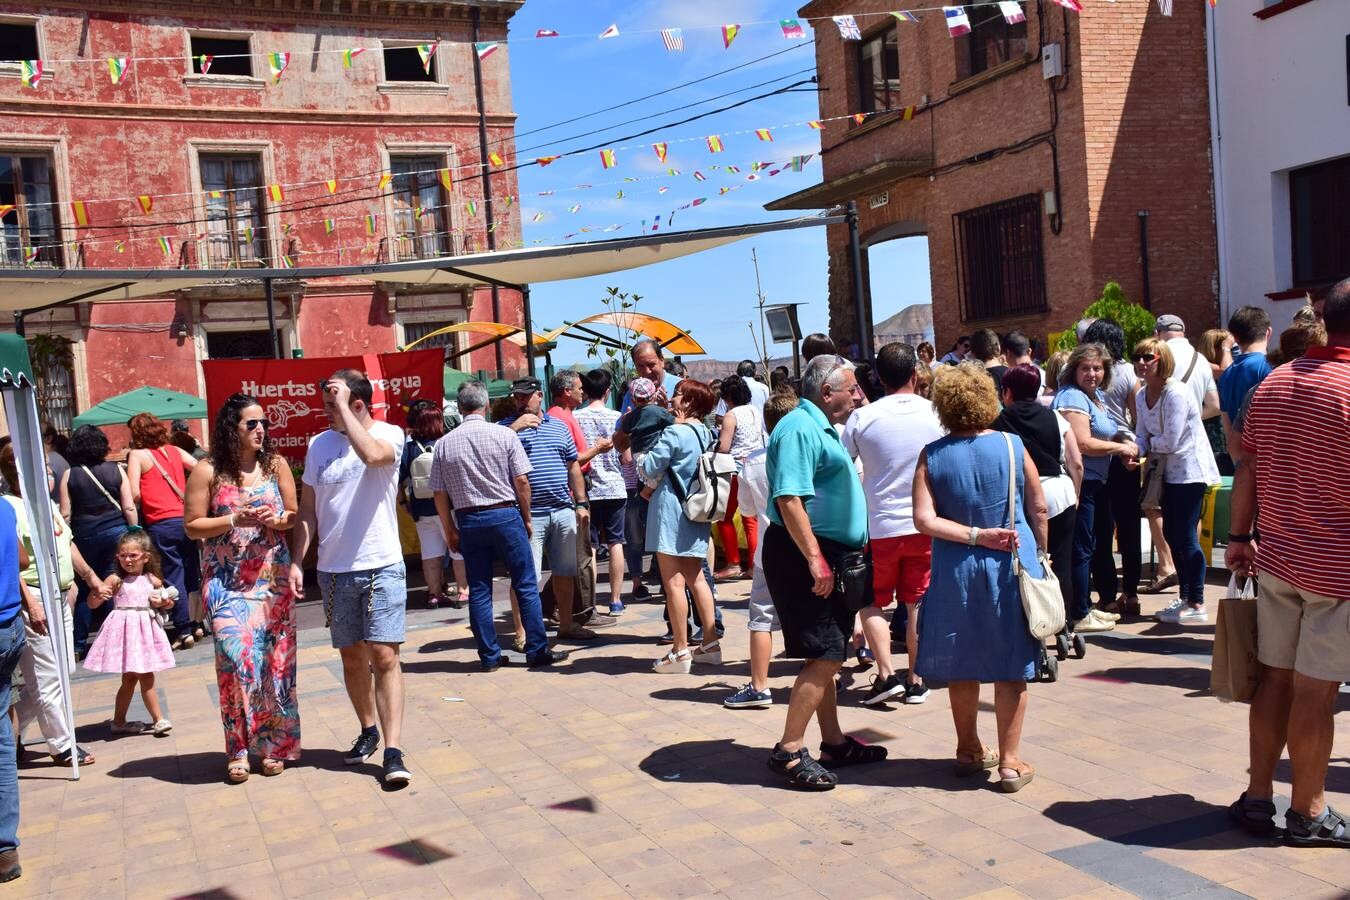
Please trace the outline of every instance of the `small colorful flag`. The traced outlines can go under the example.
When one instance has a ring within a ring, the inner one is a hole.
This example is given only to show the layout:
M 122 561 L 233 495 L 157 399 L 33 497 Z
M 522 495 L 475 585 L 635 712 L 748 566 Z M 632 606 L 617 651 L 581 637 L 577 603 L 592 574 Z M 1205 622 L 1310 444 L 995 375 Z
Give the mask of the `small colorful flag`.
M 287 269 L 294 268 L 295 264 L 293 258 L 288 254 L 283 253 L 279 258 L 278 261 L 279 268 Z
M 419 205 L 415 205 L 412 210 L 413 214 L 415 220 L 419 220 L 423 217 L 424 209 Z
M 864 123 L 866 119 L 866 113 L 856 113 L 851 117 L 855 123 L 855 124 L 860 125 Z
M 659 142 L 651 145 L 659 161 L 663 163 L 666 162 L 668 151 L 668 142 Z
M 12 211 L 16 208 L 14 204 L 0 204 L 0 220 L 1 220 Z
M 335 179 L 325 180 L 325 187 L 330 195 L 335 195 L 338 187 L 338 181 Z
M 545 197 L 554 196 L 555 191 L 551 190 L 540 192 L 536 196 Z
M 617 163 L 616 154 L 613 149 L 606 149 L 599 151 L 603 169 L 608 169 L 614 167 Z
M 494 151 L 489 153 L 488 160 L 491 165 L 497 167 L 504 165 L 504 160 L 502 156 Z
M 770 129 L 756 129 L 755 133 L 759 140 L 765 142 L 772 142 L 773 138 Z
M 148 195 L 140 195 L 137 199 L 138 204 L 143 214 L 149 214 L 152 212 L 154 204 L 154 200 L 152 196 Z
M 128 58 L 120 57 L 110 57 L 106 59 L 111 83 L 114 85 L 120 85 L 126 76 Z
M 851 15 L 832 16 L 833 23 L 835 23 L 843 40 L 861 40 L 861 32 L 857 24 L 855 17 Z
M 515 199 L 513 195 L 506 195 L 504 198 L 504 207 L 509 209 L 513 204 Z
M 615 199 L 619 200 L 624 199 L 624 191 L 620 189 L 616 193 Z
M 661 35 L 665 48 L 671 52 L 684 52 L 684 46 L 682 29 L 678 28 L 661 29 Z
M 739 166 L 732 165 L 726 166 L 726 171 L 731 174 L 739 174 L 740 170 Z
M 812 154 L 793 156 L 789 163 L 789 168 L 795 172 L 801 172 L 806 164 L 812 159 Z
M 451 169 L 447 168 L 440 168 L 438 172 L 439 181 L 442 187 L 447 191 L 453 190 L 453 178 Z
M 20 61 L 20 68 L 21 80 L 24 86 L 31 89 L 37 89 L 44 75 L 44 65 L 42 59 Z
M 706 137 L 706 143 L 710 152 L 713 153 L 718 153 L 723 152 L 724 148 L 723 143 L 720 137 L 721 136 L 714 135 Z
M 197 57 L 197 61 L 200 74 L 205 75 L 209 73 L 214 57 L 212 54 L 202 54 Z
M 332 218 L 326 218 L 323 220 L 324 230 L 326 235 L 331 235 L 336 227 L 336 221 Z
M 581 204 L 575 204 L 568 208 L 569 213 L 575 214 L 580 211 L 582 207 Z
M 349 69 L 353 68 L 355 57 L 365 52 L 367 48 L 352 48 L 343 50 L 342 65 L 344 69 Z
M 1000 0 L 998 5 L 1004 19 L 1007 24 L 1016 24 L 1025 21 L 1025 15 L 1018 0 Z
M 87 227 L 89 224 L 89 218 L 86 201 L 72 201 L 70 205 L 73 219 L 78 227 Z
M 640 180 L 640 179 L 633 177 L 629 176 L 625 176 L 623 180 L 625 182 L 636 182 Z
M 704 176 L 700 171 L 694 171 L 693 176 L 694 180 L 701 182 L 707 180 L 706 176 Z
M 724 195 L 732 191 L 735 188 L 731 187 L 724 186 L 719 189 L 719 196 Z
M 541 167 L 545 167 L 547 166 L 559 158 L 558 156 L 548 156 L 536 158 L 535 162 Z
M 917 108 L 913 104 L 900 110 L 899 118 L 903 121 L 908 121 L 912 120 Z
M 381 192 L 391 184 L 393 175 L 390 173 L 382 173 L 377 182 L 377 191 Z
M 420 44 L 416 46 L 417 51 L 423 67 L 426 74 L 430 75 L 431 62 L 440 42 L 435 42 L 431 44 Z
M 242 228 L 240 233 L 244 243 L 251 246 L 254 242 L 254 228 L 250 225 L 246 225 Z
M 476 217 L 478 209 L 476 201 L 470 200 L 466 202 L 465 207 L 467 214 L 471 217 Z
M 699 198 L 692 201 L 689 205 L 691 207 L 696 207 L 703 204 L 707 202 L 707 198 Z
M 550 29 L 537 29 L 535 37 L 538 38 L 543 38 L 558 37 L 560 36 L 558 31 Z
M 917 23 L 920 21 L 916 14 L 906 11 L 897 11 L 890 14 L 900 22 Z
M 282 233 L 284 235 L 289 235 L 293 228 L 294 227 L 292 223 L 283 223 L 281 227 Z
M 368 236 L 374 236 L 376 233 L 378 218 L 376 214 L 369 213 L 364 216 L 364 223 L 365 231 Z
M 678 176 L 681 174 L 680 170 L 673 168 L 668 168 L 667 171 L 668 175 L 673 177 Z
M 121 240 L 114 241 L 114 251 L 120 254 L 125 252 L 125 242 Z
M 779 20 L 780 28 L 785 39 L 801 39 L 805 38 L 805 31 L 798 19 L 792 18 Z
M 290 58 L 290 52 L 272 52 L 267 54 L 269 68 L 272 75 L 274 84 L 278 83 L 289 64 Z
M 943 6 L 943 10 L 950 36 L 955 37 L 970 33 L 971 27 L 963 6 Z
M 474 44 L 475 52 L 479 61 L 485 60 L 495 52 L 500 47 L 500 42 L 479 42 Z
M 807 122 L 808 127 L 814 130 L 822 130 L 823 126 L 822 122 L 818 120 L 812 120 Z
M 223 191 L 217 190 L 211 190 L 207 192 L 209 197 L 212 199 L 223 199 Z
M 658 189 L 658 194 L 665 194 L 670 189 L 666 186 L 659 186 Z
M 284 201 L 284 191 L 281 184 L 270 184 L 267 188 L 267 192 L 270 199 L 274 202 L 279 203 Z
M 38 259 L 40 252 L 38 248 L 29 246 L 30 247 L 25 247 L 24 258 L 24 262 L 27 264 L 32 264 Z
M 1082 12 L 1082 5 L 1081 0 L 1051 0 L 1056 4 L 1075 12 Z M 1211 7 L 1215 5 L 1216 0 L 1210 0 Z
M 724 48 L 729 48 L 731 44 L 736 38 L 739 32 L 741 26 L 738 24 L 726 24 L 721 28 L 724 44 Z
M 753 173 L 748 175 L 746 181 L 757 181 L 761 179 L 760 175 Z
M 173 255 L 173 243 L 171 237 L 161 236 L 156 240 L 164 256 L 168 257 Z
M 606 39 L 619 36 L 620 32 L 617 24 L 612 24 L 599 35 L 599 39 Z
M 543 220 L 545 216 L 543 212 L 536 212 L 532 217 L 532 222 L 537 223 Z

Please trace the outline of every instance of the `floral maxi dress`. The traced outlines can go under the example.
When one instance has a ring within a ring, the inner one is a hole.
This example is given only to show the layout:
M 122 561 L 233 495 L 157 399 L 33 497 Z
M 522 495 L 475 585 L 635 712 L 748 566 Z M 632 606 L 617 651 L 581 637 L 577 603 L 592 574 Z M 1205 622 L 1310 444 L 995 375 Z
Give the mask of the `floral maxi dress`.
M 294 598 L 289 586 L 290 555 L 283 531 L 242 526 L 206 540 L 203 567 L 204 600 L 212 622 L 220 706 L 228 758 L 239 759 L 251 752 L 260 757 L 283 760 L 300 758 L 300 726 L 296 685 L 296 628 Z M 246 506 L 268 506 L 280 514 L 284 509 L 275 477 L 251 488 L 221 483 L 212 500 L 210 516 L 225 516 Z

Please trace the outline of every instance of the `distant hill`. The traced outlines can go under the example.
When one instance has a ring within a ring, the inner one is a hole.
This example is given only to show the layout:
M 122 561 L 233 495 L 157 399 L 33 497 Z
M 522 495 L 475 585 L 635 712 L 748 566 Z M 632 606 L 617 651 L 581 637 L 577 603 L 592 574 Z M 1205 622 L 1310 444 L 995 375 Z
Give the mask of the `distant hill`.
M 890 342 L 899 341 L 915 345 L 925 340 L 931 341 L 934 333 L 931 304 L 914 304 L 873 326 L 873 334 L 878 347 Z
M 700 358 L 685 361 L 690 377 L 705 382 L 722 378 L 734 373 L 740 360 L 727 361 L 715 359 Z M 770 369 L 780 365 L 786 365 L 791 371 L 792 365 L 792 356 L 776 357 L 769 359 Z

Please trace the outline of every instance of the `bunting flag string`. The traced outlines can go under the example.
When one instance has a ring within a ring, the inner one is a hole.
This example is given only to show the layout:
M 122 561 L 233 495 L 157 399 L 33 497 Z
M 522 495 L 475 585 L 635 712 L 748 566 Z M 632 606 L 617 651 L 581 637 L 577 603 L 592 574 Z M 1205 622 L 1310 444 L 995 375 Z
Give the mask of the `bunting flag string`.
M 344 69 L 349 69 L 353 68 L 356 56 L 365 52 L 366 48 L 350 48 L 342 51 L 342 65 Z
M 683 32 L 681 28 L 667 28 L 660 31 L 665 48 L 671 52 L 684 52 Z
M 502 156 L 494 151 L 489 153 L 488 160 L 491 165 L 495 167 L 500 167 L 505 164 Z
M 971 27 L 966 12 L 962 6 L 948 6 L 942 8 L 950 35 L 954 38 L 971 32 Z
M 270 184 L 267 188 L 267 193 L 270 200 L 275 203 L 283 203 L 285 199 L 283 186 L 280 184 Z
M 539 157 L 534 160 L 542 169 L 561 157 L 557 156 L 547 156 L 545 157 Z
M 668 143 L 664 142 L 652 143 L 652 147 L 658 159 L 662 163 L 666 163 L 668 152 Z
M 755 133 L 758 139 L 763 142 L 772 142 L 773 140 L 772 134 L 770 129 L 756 129 Z
M 537 29 L 535 36 L 536 39 L 543 38 L 559 37 L 560 35 L 558 31 L 550 29 Z
M 137 199 L 138 204 L 142 214 L 148 215 L 152 212 L 154 205 L 154 198 L 149 195 L 140 195 Z
M 724 146 L 721 137 L 717 135 L 711 135 L 706 138 L 706 143 L 710 153 L 718 153 L 723 152 Z
M 475 53 L 480 62 L 486 59 L 496 52 L 500 45 L 500 42 L 492 41 L 490 42 L 479 42 L 474 44 Z
M 268 63 L 274 84 L 278 84 L 283 74 L 289 65 L 290 59 L 290 52 L 272 52 L 267 54 Z
M 37 89 L 41 82 L 44 72 L 44 61 L 40 59 L 20 61 L 20 75 L 22 84 L 29 89 Z
M 107 57 L 107 64 L 110 80 L 113 85 L 120 85 L 125 78 L 127 70 L 127 58 L 123 57 Z
M 605 149 L 600 151 L 601 164 L 603 169 L 610 169 L 617 165 L 617 160 L 615 151 L 611 149 Z
M 921 21 L 913 11 L 897 11 L 889 14 L 902 23 L 912 23 L 917 24 Z
M 86 201 L 73 201 L 70 205 L 73 220 L 78 227 L 88 227 L 90 223 Z
M 1025 21 L 1025 15 L 1019 3 L 1015 0 L 1001 0 L 999 7 L 1006 24 L 1017 24 Z
M 854 16 L 850 15 L 836 15 L 831 17 L 839 31 L 841 39 L 849 41 L 859 41 L 862 37 L 861 31 Z
M 729 49 L 732 43 L 738 35 L 741 27 L 739 24 L 727 24 L 722 26 L 722 37 L 725 49 Z
M 214 55 L 208 54 L 202 54 L 197 57 L 198 70 L 200 74 L 205 75 L 209 74 L 210 69 L 214 59 Z
M 599 35 L 599 39 L 608 39 L 618 37 L 620 33 L 617 24 L 612 24 Z
M 799 21 L 793 18 L 779 20 L 779 24 L 783 37 L 788 40 L 805 39 L 805 31 Z
M 436 52 L 439 45 L 439 41 L 428 44 L 419 44 L 415 46 L 425 74 L 430 74 L 432 59 Z
M 338 183 L 337 179 L 329 179 L 324 182 L 327 191 L 329 195 L 334 195 L 337 193 Z

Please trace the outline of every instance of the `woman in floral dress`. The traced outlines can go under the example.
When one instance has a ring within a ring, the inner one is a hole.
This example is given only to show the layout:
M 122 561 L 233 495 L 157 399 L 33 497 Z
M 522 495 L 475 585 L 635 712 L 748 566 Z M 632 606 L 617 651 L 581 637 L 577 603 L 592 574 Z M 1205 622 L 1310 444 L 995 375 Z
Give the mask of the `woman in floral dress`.
M 236 784 L 248 780 L 250 752 L 260 758 L 263 775 L 279 775 L 286 761 L 300 756 L 300 728 L 296 690 L 296 630 L 294 600 L 288 581 L 290 557 L 284 532 L 294 525 L 297 507 L 294 478 L 284 459 L 272 449 L 263 408 L 251 396 L 237 394 L 230 396 L 215 418 L 211 458 L 198 464 L 188 481 L 185 512 L 187 534 L 206 543 L 203 558 L 203 598 L 212 622 L 221 712 L 225 735 L 228 780 Z

